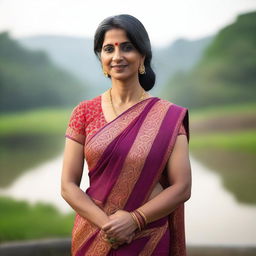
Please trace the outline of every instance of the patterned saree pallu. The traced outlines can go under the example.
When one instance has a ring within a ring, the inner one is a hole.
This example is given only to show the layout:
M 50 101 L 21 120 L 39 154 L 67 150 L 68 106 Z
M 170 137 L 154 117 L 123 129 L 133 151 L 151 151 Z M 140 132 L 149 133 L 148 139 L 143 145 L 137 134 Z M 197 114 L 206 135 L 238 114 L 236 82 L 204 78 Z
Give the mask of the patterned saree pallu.
M 91 136 L 86 138 L 84 149 L 85 158 L 88 163 L 90 184 L 89 188 L 85 191 L 100 208 L 109 216 L 119 209 L 132 211 L 146 203 L 155 185 L 160 181 L 164 188 L 171 185 L 167 183 L 166 165 L 175 143 L 182 121 L 187 131 L 188 139 L 188 110 L 157 97 L 151 97 L 136 104 L 108 123 Z M 186 255 L 184 225 L 184 205 L 182 204 L 171 214 L 148 224 L 144 230 L 137 232 L 131 244 L 124 244 L 115 249 L 111 248 L 110 244 L 104 240 L 103 233 L 97 226 L 77 214 L 72 232 L 72 256 L 79 256 L 140 255 L 163 255 L 182 256 Z

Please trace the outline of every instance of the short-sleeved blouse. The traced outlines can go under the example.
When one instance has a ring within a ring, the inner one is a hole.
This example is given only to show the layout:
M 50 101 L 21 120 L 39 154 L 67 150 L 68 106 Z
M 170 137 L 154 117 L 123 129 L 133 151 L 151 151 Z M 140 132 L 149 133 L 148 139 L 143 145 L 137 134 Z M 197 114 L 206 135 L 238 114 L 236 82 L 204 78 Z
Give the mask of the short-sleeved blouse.
M 101 95 L 100 95 L 90 100 L 85 100 L 79 103 L 73 110 L 71 114 L 67 129 L 66 128 L 65 137 L 73 140 L 83 145 L 85 144 L 85 140 L 90 138 L 94 134 L 101 128 L 108 123 L 105 119 L 102 109 L 101 100 Z M 186 131 L 183 124 L 182 124 L 178 133 L 178 135 L 185 134 L 186 136 Z

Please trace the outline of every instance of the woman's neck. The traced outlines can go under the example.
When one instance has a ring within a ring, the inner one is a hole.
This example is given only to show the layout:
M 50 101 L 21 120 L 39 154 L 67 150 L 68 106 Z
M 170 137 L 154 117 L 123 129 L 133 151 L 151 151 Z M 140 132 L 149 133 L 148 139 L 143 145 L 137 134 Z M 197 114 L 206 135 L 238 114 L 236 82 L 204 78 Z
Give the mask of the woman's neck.
M 112 98 L 116 105 L 120 106 L 132 103 L 138 102 L 142 95 L 145 90 L 143 89 L 139 83 L 138 79 L 134 80 L 128 81 L 113 80 L 115 81 L 112 80 L 112 85 L 111 94 Z

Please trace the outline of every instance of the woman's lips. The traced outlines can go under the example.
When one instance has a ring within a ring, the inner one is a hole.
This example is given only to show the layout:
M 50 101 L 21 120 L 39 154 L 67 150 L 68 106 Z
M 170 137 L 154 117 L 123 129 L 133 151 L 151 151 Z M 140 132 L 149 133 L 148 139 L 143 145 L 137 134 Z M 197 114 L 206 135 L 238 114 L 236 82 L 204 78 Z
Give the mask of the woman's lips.
M 117 69 L 122 69 L 126 67 L 128 65 L 114 65 L 116 66 L 112 66 L 112 68 Z

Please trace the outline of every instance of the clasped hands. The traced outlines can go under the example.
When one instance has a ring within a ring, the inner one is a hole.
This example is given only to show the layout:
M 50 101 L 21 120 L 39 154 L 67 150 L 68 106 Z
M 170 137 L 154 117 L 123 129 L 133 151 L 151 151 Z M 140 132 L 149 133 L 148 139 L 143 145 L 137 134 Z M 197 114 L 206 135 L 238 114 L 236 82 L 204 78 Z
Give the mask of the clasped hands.
M 109 216 L 109 221 L 101 227 L 101 228 L 104 233 L 105 239 L 109 242 L 110 242 L 113 248 L 115 249 L 119 246 L 125 243 L 129 244 L 132 240 L 135 235 L 135 231 L 138 227 L 136 223 L 134 221 L 130 213 L 126 211 L 122 210 L 117 210 L 115 213 Z

